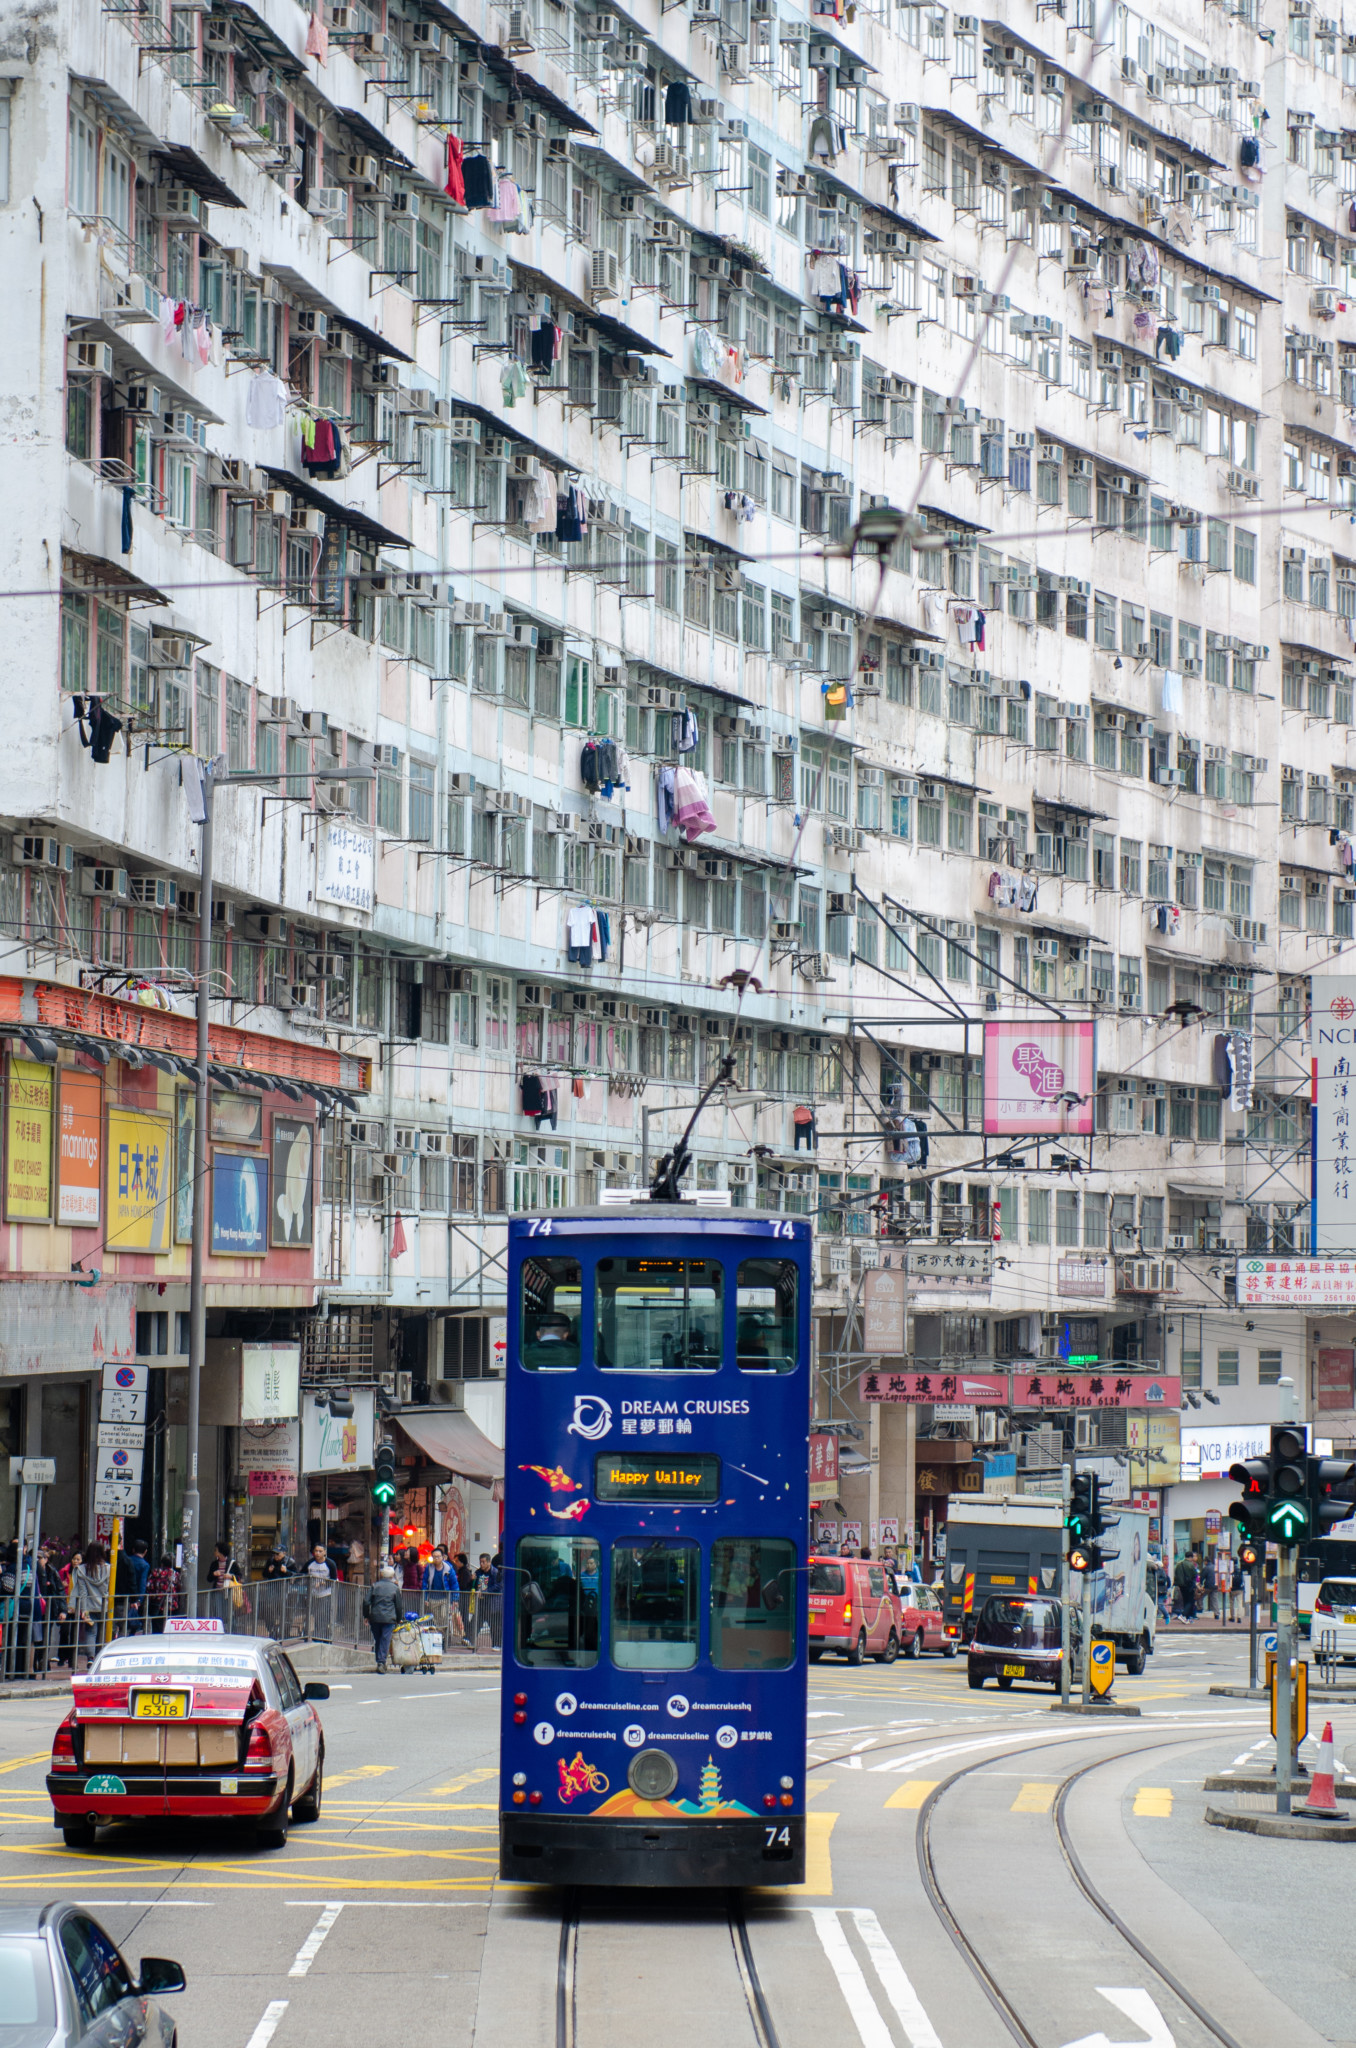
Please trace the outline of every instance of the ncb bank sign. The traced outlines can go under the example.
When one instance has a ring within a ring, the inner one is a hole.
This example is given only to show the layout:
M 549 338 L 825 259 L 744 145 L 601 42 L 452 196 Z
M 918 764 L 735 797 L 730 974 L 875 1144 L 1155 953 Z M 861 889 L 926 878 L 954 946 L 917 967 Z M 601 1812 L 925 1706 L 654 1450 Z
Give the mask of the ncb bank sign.
M 1312 980 L 1312 1201 L 1311 1252 L 1356 1251 L 1356 976 L 1314 976 Z

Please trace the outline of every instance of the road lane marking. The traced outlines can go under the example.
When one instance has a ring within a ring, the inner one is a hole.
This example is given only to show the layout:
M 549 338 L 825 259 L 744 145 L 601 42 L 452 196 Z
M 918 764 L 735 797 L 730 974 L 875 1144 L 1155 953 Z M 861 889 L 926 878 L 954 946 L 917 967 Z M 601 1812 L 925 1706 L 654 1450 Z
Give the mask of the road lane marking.
M 1142 1817 L 1171 1817 L 1174 1796 L 1171 1788 L 1140 1787 L 1136 1794 L 1133 1806 L 1133 1814 Z
M 926 1798 L 935 1788 L 937 1781 L 913 1779 L 898 1788 L 884 1803 L 886 1809 L 919 1810 Z
M 1049 1812 L 1057 1786 L 1053 1783 L 1030 1782 L 1022 1786 L 1010 1809 L 1013 1812 L 1043 1814 Z
M 299 1949 L 289 1971 L 289 1978 L 302 1978 L 307 1975 L 329 1932 L 344 1909 L 343 1902 L 330 1902 L 326 1906 L 309 1935 Z
M 384 1764 L 368 1764 L 335 1774 L 326 1776 L 325 1785 L 326 1792 L 332 1792 L 337 1788 L 386 1774 L 393 1770 L 396 1766 Z
M 50 1749 L 44 1749 L 43 1751 L 16 1758 L 0 1763 L 0 1775 L 48 1761 L 50 1757 Z
M 899 2019 L 912 2048 L 941 2048 L 941 2042 L 912 1985 L 895 1950 L 882 1929 L 875 1912 L 869 1909 L 853 1909 L 853 1918 L 887 1997 Z
M 435 1797 L 454 1794 L 498 1778 L 499 1772 L 497 1767 L 482 1768 L 474 1769 L 447 1783 L 430 1788 L 430 1796 Z
M 1142 1988 L 1115 1989 L 1097 1986 L 1099 1995 L 1111 2003 L 1136 2026 L 1143 2029 L 1149 2039 L 1133 2044 L 1111 2042 L 1104 2031 L 1083 2037 L 1077 2042 L 1068 2044 L 1068 2048 L 1175 2048 L 1174 2037 L 1151 1995 Z
M 246 2048 L 267 2048 L 283 2016 L 288 2008 L 289 2000 L 275 2000 L 268 2004 L 249 2041 Z
M 863 2048 L 893 2048 L 892 2036 L 872 1997 L 863 1972 L 850 1946 L 836 1911 L 830 1908 L 812 1909 L 812 1918 L 823 1949 L 837 1979 Z

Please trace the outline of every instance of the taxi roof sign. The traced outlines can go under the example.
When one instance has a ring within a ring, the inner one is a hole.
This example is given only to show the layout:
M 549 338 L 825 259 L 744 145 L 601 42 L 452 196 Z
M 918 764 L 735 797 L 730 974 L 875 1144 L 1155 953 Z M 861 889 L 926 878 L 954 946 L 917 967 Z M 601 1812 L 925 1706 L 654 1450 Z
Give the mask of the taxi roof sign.
M 221 1634 L 225 1632 L 223 1622 L 217 1617 L 179 1617 L 166 1619 L 164 1626 L 165 1633 L 185 1634 L 190 1633 Z

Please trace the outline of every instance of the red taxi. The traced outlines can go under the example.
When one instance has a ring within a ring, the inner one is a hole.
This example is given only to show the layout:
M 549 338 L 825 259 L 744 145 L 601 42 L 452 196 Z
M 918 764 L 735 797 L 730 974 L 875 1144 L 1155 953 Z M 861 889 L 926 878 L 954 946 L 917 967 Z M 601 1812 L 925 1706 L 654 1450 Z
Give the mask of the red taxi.
M 883 1565 L 865 1560 L 835 1557 L 811 1557 L 809 1571 L 809 1660 L 817 1663 L 827 1649 L 839 1650 L 851 1664 L 860 1665 L 868 1655 L 888 1665 L 898 1657 L 902 1642 L 902 1613 L 889 1575 Z
M 103 1646 L 89 1674 L 73 1679 L 71 1709 L 56 1731 L 47 1781 L 56 1824 L 69 1846 L 91 1846 L 98 1826 L 122 1820 L 177 1818 L 250 1821 L 264 1847 L 282 1847 L 290 1820 L 311 1821 L 320 1817 L 325 1739 L 313 1701 L 329 1697 L 327 1684 L 301 1682 L 286 1654 L 273 1639 L 225 1634 L 219 1621 L 168 1621 L 165 1634 L 122 1638 Z
M 948 1633 L 940 1600 L 932 1589 L 915 1583 L 899 1584 L 898 1596 L 902 1612 L 901 1641 L 905 1656 L 916 1658 L 927 1652 L 936 1651 L 951 1659 L 957 1654 L 957 1642 Z

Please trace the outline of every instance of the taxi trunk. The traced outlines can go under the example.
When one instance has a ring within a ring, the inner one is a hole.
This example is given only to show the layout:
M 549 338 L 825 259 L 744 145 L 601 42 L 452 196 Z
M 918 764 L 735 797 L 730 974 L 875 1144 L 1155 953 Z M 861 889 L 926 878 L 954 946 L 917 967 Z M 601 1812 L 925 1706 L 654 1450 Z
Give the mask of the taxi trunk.
M 256 1817 L 268 1811 L 277 1798 L 278 1782 L 269 1735 L 260 1720 L 267 1703 L 255 1677 L 199 1679 L 194 1673 L 166 1680 L 94 1676 L 74 1679 L 72 1710 L 58 1730 L 47 1783 L 58 1824 L 67 1819 L 110 1820 L 171 1814 L 207 1817 Z

